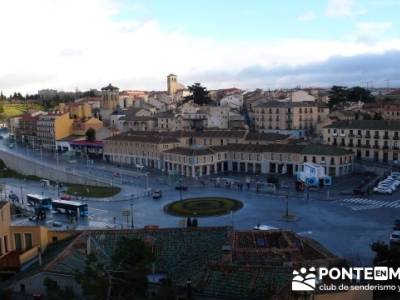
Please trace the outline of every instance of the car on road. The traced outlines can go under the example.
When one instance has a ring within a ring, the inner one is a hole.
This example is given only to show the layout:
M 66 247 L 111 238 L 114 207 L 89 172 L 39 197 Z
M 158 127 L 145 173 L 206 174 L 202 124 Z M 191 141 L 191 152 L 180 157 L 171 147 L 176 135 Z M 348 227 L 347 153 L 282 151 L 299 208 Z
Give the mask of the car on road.
M 394 191 L 388 188 L 378 187 L 376 187 L 372 190 L 376 193 L 383 194 L 392 194 L 393 192 Z
M 394 230 L 391 235 L 390 238 L 390 243 L 393 244 L 400 244 L 400 230 Z
M 155 190 L 154 192 L 153 190 L 152 197 L 154 199 L 160 199 L 162 196 L 162 191 L 160 190 Z
M 181 183 L 178 183 L 175 187 L 176 190 L 181 191 L 187 191 L 188 187 L 185 185 Z

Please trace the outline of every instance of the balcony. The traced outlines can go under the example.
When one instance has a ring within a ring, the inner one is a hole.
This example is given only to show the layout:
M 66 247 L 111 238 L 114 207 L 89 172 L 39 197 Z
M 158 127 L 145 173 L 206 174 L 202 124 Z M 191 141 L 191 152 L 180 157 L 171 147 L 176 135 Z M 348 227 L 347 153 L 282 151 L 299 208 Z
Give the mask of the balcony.
M 354 147 L 354 144 L 353 143 L 349 143 L 348 146 L 349 147 Z
M 370 134 L 366 134 L 365 137 L 366 138 L 371 138 L 371 135 Z
M 383 139 L 389 139 L 389 135 L 385 135 L 384 134 Z
M 393 136 L 393 140 L 399 140 L 399 136 L 398 135 L 394 135 L 396 136 Z
M 378 144 L 374 144 L 373 147 L 375 149 L 379 149 L 380 148 Z
M 375 139 L 379 139 L 380 137 L 380 136 L 375 134 L 373 137 Z
M 388 145 L 384 145 L 383 148 L 384 149 L 389 149 Z
M 349 139 L 350 138 L 354 138 L 354 134 L 348 134 Z

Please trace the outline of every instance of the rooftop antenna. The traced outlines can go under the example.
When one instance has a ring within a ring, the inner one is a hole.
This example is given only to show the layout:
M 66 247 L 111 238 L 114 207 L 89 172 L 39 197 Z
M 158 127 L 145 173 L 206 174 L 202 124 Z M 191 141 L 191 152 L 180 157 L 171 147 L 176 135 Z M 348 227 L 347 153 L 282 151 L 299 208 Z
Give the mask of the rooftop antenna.
M 385 80 L 386 84 L 386 89 L 388 89 L 389 91 L 390 85 L 390 79 L 387 79 Z

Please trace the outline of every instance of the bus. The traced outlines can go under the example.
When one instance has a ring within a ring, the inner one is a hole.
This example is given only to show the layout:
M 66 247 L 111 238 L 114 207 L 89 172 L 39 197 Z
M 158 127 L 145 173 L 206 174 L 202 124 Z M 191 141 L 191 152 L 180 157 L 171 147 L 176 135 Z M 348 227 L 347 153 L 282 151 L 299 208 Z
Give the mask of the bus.
M 49 210 L 52 208 L 52 199 L 49 197 L 37 194 L 27 194 L 27 200 L 28 204 L 37 208 Z
M 77 201 L 57 200 L 53 200 L 52 203 L 53 210 L 57 212 L 61 213 L 83 217 L 87 217 L 88 215 L 88 205 Z

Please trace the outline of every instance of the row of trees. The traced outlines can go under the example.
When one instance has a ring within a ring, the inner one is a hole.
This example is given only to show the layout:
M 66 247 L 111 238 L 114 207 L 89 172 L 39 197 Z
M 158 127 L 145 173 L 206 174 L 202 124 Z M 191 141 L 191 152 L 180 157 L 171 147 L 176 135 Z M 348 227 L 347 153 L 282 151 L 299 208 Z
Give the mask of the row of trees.
M 361 101 L 365 103 L 374 102 L 374 97 L 372 96 L 370 91 L 361 87 L 356 86 L 356 87 L 349 88 L 342 86 L 338 86 L 334 85 L 329 92 L 329 105 L 333 108 L 348 101 L 352 102 L 356 102 Z

